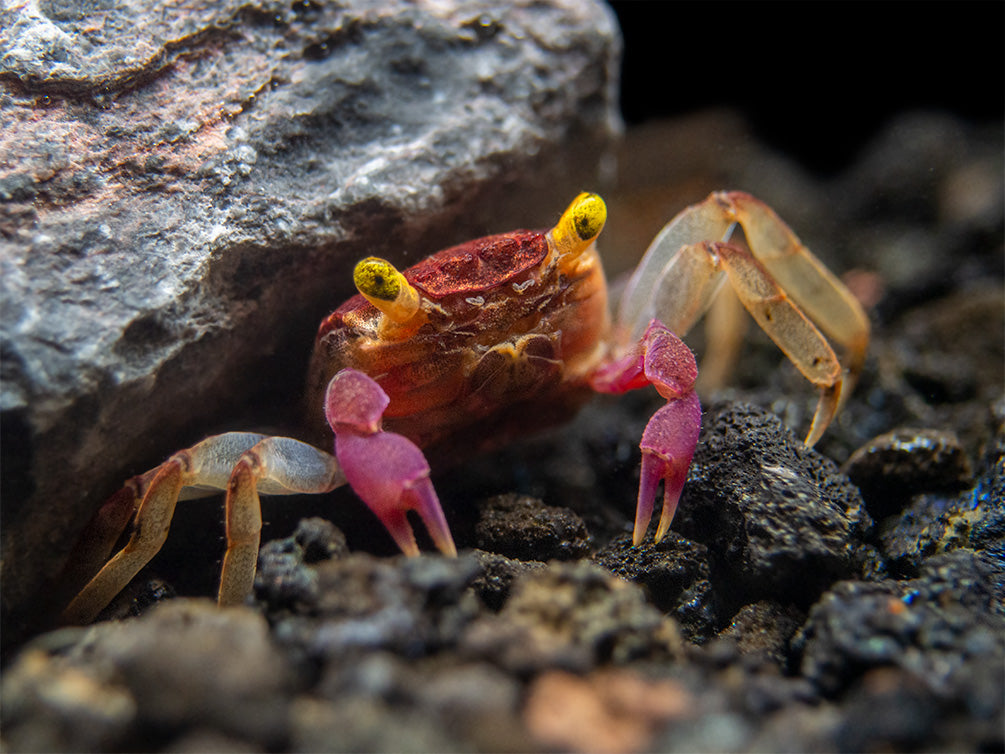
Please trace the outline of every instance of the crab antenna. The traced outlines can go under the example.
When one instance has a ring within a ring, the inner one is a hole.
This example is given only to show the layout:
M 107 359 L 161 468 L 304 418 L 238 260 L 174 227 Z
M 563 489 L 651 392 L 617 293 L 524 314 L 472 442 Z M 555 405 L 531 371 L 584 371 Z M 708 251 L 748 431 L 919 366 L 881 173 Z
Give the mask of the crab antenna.
M 359 262 L 354 269 L 354 283 L 362 296 L 389 319 L 395 323 L 401 324 L 410 321 L 419 310 L 421 302 L 418 292 L 390 262 L 376 257 L 368 257 Z
M 574 265 L 577 259 L 593 242 L 603 229 L 607 215 L 605 203 L 598 194 L 583 192 L 578 195 L 565 211 L 554 228 L 548 232 L 563 267 Z

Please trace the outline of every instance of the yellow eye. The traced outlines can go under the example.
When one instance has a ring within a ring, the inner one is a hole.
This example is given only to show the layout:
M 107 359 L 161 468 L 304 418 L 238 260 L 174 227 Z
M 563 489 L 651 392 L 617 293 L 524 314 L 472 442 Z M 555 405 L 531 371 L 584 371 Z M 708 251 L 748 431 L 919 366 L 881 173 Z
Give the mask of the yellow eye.
M 354 283 L 359 291 L 367 298 L 375 298 L 385 301 L 394 301 L 398 296 L 401 290 L 401 284 L 409 285 L 399 271 L 390 263 L 385 260 L 374 257 L 368 257 L 357 264 L 354 270 Z
M 421 301 L 418 292 L 390 262 L 376 257 L 368 257 L 357 264 L 354 270 L 354 283 L 361 294 L 390 320 L 399 324 L 411 320 L 419 310 Z
M 597 194 L 584 192 L 578 195 L 565 211 L 554 228 L 548 233 L 561 260 L 560 264 L 565 268 L 572 269 L 577 264 L 576 259 L 586 251 L 602 230 L 606 221 L 606 206 L 602 198 Z
M 583 192 L 574 200 L 567 212 L 572 214 L 572 220 L 576 233 L 581 241 L 588 241 L 594 239 L 602 230 L 606 221 L 606 206 L 602 198 L 596 194 Z

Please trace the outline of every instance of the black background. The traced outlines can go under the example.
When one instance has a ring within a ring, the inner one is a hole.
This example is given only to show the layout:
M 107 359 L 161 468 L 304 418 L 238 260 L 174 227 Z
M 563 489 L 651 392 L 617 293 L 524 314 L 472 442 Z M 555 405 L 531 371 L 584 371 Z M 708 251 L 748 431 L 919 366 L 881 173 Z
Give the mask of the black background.
M 616 1 L 611 3 L 622 27 L 625 43 L 622 80 L 622 110 L 627 124 L 724 105 L 744 112 L 759 138 L 795 157 L 812 170 L 828 175 L 849 164 L 867 140 L 895 114 L 917 109 L 947 110 L 977 122 L 1000 120 L 1005 112 L 1005 2 L 807 2 L 767 3 Z

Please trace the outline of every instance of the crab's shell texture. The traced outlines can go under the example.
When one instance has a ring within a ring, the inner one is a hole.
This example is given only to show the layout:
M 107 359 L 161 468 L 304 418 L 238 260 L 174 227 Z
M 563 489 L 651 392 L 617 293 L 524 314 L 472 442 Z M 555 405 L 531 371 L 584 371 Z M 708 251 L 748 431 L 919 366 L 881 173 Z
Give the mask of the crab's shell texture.
M 583 375 L 596 361 L 609 327 L 605 284 L 599 260 L 591 247 L 571 277 L 561 273 L 553 258 L 545 232 L 520 230 L 470 241 L 435 253 L 402 273 L 423 297 L 427 322 L 407 338 L 391 339 L 378 333 L 382 314 L 360 295 L 352 297 L 321 323 L 316 341 L 309 386 L 310 402 L 318 407 L 326 384 L 338 370 L 350 366 L 371 375 L 391 397 L 385 415 L 384 429 L 400 432 L 425 448 L 449 438 L 476 438 L 478 447 L 491 445 L 515 433 L 514 426 L 542 425 L 565 417 L 584 397 Z

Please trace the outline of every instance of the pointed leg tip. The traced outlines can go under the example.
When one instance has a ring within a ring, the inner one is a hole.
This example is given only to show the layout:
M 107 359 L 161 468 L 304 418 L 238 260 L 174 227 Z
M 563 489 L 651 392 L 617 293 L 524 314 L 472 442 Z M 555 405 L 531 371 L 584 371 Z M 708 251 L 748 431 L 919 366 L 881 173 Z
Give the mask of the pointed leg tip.
M 458 554 L 457 550 L 452 541 L 451 541 L 448 546 L 440 546 L 439 548 L 442 554 L 450 558 L 457 558 Z

